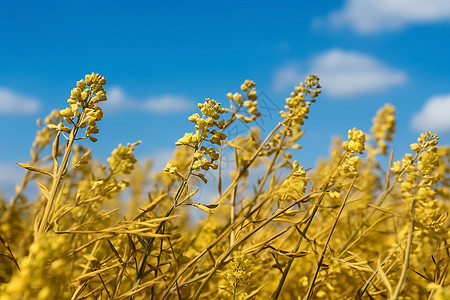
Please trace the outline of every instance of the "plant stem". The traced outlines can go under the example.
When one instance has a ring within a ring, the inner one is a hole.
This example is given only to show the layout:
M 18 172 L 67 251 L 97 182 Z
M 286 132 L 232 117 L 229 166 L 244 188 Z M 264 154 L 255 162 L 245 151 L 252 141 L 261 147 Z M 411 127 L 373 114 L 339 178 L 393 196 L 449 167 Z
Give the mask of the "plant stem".
M 66 172 L 68 167 L 68 162 L 75 139 L 77 133 L 80 127 L 76 126 L 72 130 L 70 134 L 62 161 L 56 174 L 53 179 L 52 188 L 47 202 L 45 207 L 44 212 L 37 229 L 36 236 L 39 236 L 47 231 L 49 227 L 49 221 L 52 217 L 51 215 L 55 205 L 57 194 L 61 185 L 62 179 Z M 81 120 L 81 117 L 78 119 Z M 84 113 L 82 116 L 84 117 Z
M 206 284 L 209 280 L 221 266 L 229 255 L 238 247 L 241 245 L 249 238 L 257 232 L 274 219 L 284 213 L 291 208 L 298 204 L 316 196 L 324 194 L 321 192 L 310 192 L 310 193 L 297 200 L 283 208 L 277 211 L 269 218 L 265 220 L 259 225 L 237 242 L 217 259 L 216 264 L 210 272 L 207 278 L 205 279 L 197 290 L 193 298 L 194 300 L 198 298 L 202 290 Z
M 325 256 L 326 250 L 328 246 L 331 239 L 331 237 L 337 225 L 338 221 L 347 202 L 349 195 L 357 177 L 355 175 L 348 190 L 343 202 L 342 203 L 339 211 L 335 221 L 330 231 L 327 239 L 325 244 L 324 245 L 316 270 L 307 292 L 306 300 L 310 300 L 312 298 L 314 289 L 315 282 L 317 278 L 319 272 L 322 265 L 323 260 Z
M 305 227 L 302 232 L 305 237 L 307 232 L 308 231 L 313 219 L 319 208 L 324 198 L 331 181 L 334 176 L 337 169 L 340 164 L 344 161 L 347 156 L 347 153 L 344 153 L 341 157 L 338 163 L 335 167 L 331 172 L 325 184 L 322 189 L 322 193 L 317 203 L 313 206 L 313 210 L 311 214 L 306 216 L 302 222 L 302 223 L 307 220 Z M 283 271 L 283 274 L 276 289 L 272 295 L 271 300 L 278 299 L 285 281 L 295 258 L 296 257 L 290 257 L 288 263 Z M 294 249 L 296 253 L 299 249 L 303 240 L 301 237 Z
M 410 255 L 412 247 L 412 243 L 414 230 L 415 214 L 415 201 L 416 200 L 412 199 L 411 204 L 411 209 L 410 214 L 411 212 L 410 221 L 410 225 L 408 233 L 408 238 L 406 247 L 404 255 L 404 262 L 401 275 L 398 283 L 397 284 L 395 291 L 394 291 L 392 299 L 398 299 L 399 296 L 402 290 L 406 280 L 407 274 L 408 268 L 409 270 Z

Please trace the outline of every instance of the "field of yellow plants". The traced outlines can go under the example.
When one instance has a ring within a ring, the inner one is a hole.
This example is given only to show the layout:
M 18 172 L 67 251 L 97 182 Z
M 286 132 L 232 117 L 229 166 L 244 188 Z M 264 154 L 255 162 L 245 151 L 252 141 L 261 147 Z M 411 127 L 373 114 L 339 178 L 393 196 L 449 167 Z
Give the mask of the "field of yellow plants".
M 391 144 L 395 130 L 395 108 L 387 103 L 375 114 L 370 132 L 350 128 L 347 139 L 333 141 L 329 156 L 307 170 L 291 155 L 301 147 L 302 128 L 321 93 L 319 78 L 312 74 L 294 88 L 278 117 L 280 121 L 264 136 L 261 129 L 252 125 L 260 116 L 255 82 L 246 79 L 238 92 L 227 93 L 226 104 L 207 98 L 189 118 L 193 125 L 184 136 L 173 140 L 177 148 L 164 170 L 152 170 L 150 163 L 138 163 L 133 153 L 139 142 L 118 146 L 104 164 L 96 159 L 81 138 L 96 142 L 99 135 L 97 124 L 103 117 L 102 102 L 107 101 L 106 78 L 93 73 L 79 81 L 71 92 L 67 108 L 53 111 L 45 120 L 37 120 L 40 127 L 32 146 L 30 162 L 17 164 L 25 169 L 23 180 L 17 185 L 13 199 L 0 199 L 0 300 L 29 299 L 367 299 L 450 299 L 449 262 L 449 176 L 450 148 L 438 146 L 438 136 L 427 131 L 420 135 L 400 161 L 395 161 Z M 227 127 L 244 122 L 250 129 L 246 134 L 231 138 L 227 136 Z M 214 198 L 198 197 L 199 189 L 208 185 L 216 193 Z M 37 185 L 39 193 L 33 200 L 24 195 L 27 185 Z M 224 171 L 222 158 L 225 153 L 233 157 L 231 170 Z M 214 173 L 217 180 L 209 183 L 207 173 Z

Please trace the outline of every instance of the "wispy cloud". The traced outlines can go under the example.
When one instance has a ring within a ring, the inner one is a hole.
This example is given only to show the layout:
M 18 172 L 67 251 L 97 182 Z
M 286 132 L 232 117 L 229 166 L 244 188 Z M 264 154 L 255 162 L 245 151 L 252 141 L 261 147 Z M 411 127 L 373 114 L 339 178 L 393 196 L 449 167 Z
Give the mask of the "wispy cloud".
M 0 115 L 28 115 L 33 114 L 39 111 L 41 106 L 40 102 L 37 98 L 20 94 L 17 92 L 7 88 L 0 87 Z
M 301 70 L 299 62 L 290 62 L 274 72 L 273 87 L 275 91 L 284 91 L 288 88 L 293 88 L 294 85 L 298 85 L 304 78 L 307 74 L 317 74 L 321 79 L 323 86 L 326 87 L 326 93 L 332 97 L 340 97 L 353 96 L 363 94 L 380 92 L 394 86 L 402 84 L 407 81 L 407 75 L 403 72 L 392 68 L 372 57 L 366 54 L 338 49 L 333 49 L 318 55 L 309 60 L 310 62 L 305 71 Z
M 291 61 L 286 64 L 280 68 L 276 69 L 273 75 L 273 81 L 272 86 L 275 91 L 280 92 L 287 90 L 288 88 L 292 88 L 300 83 L 304 78 L 304 74 L 300 71 L 299 63 L 295 61 Z
M 450 1 L 446 0 L 429 0 L 425 1 L 421 0 L 347 0 L 342 9 L 330 13 L 327 17 L 314 20 L 314 24 L 325 24 L 336 27 L 349 27 L 353 30 L 361 34 L 370 34 L 385 31 L 399 30 L 413 24 L 430 23 L 446 20 L 450 20 Z
M 413 128 L 418 131 L 431 131 L 435 133 L 450 133 L 450 94 L 445 95 L 437 95 L 433 96 L 429 99 L 427 101 L 419 112 L 414 115 L 411 120 L 411 124 Z
M 16 184 L 19 184 L 22 177 L 24 173 L 24 169 L 17 165 L 13 162 L 0 162 L 0 190 L 8 197 L 13 195 Z
M 108 91 L 108 101 L 105 102 L 105 107 L 115 110 L 130 110 L 143 111 L 149 113 L 153 113 L 157 114 L 162 113 L 173 113 L 185 111 L 192 109 L 195 106 L 193 102 L 183 95 L 176 95 L 168 94 L 157 96 L 148 97 L 141 99 L 135 99 L 125 93 L 125 92 L 121 87 L 115 86 Z

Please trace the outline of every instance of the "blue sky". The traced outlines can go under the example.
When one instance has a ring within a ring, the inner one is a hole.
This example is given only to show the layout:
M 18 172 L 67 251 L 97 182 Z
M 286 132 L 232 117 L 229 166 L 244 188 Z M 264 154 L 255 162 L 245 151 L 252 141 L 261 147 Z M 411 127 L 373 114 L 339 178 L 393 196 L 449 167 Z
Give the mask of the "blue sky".
M 265 108 L 260 123 L 268 131 L 279 120 L 276 112 L 290 92 L 310 72 L 322 77 L 323 93 L 311 110 L 310 118 L 304 126 L 306 133 L 301 143 L 304 148 L 295 155 L 308 167 L 312 167 L 317 157 L 327 154 L 333 135 L 346 136 L 347 130 L 355 126 L 368 133 L 375 112 L 388 101 L 396 107 L 398 124 L 394 144 L 399 158 L 422 130 L 429 130 L 438 134 L 442 145 L 450 145 L 450 2 L 445 0 L 260 1 L 113 1 L 0 1 L 0 127 L 0 141 L 0 187 L 8 197 L 23 172 L 15 163 L 29 161 L 29 149 L 37 129 L 35 119 L 45 117 L 53 108 L 64 109 L 70 91 L 84 74 L 95 72 L 107 77 L 106 87 L 110 100 L 104 104 L 104 118 L 99 124 L 99 141 L 92 145 L 94 156 L 104 160 L 118 144 L 143 140 L 136 150 L 138 158 L 153 157 L 160 167 L 168 159 L 177 139 L 193 128 L 187 117 L 196 111 L 196 104 L 208 97 L 226 103 L 226 93 L 237 91 L 245 79 L 255 80 Z

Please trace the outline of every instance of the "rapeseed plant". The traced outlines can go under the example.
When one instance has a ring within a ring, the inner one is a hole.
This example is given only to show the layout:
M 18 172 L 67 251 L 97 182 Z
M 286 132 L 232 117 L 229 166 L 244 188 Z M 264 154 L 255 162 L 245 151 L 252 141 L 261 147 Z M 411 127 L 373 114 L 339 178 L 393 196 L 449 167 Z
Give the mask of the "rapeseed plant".
M 238 92 L 228 92 L 229 107 L 209 98 L 198 105 L 199 111 L 188 118 L 195 126 L 175 142 L 177 147 L 164 170 L 151 170 L 151 163 L 138 163 L 133 151 L 140 142 L 119 145 L 104 164 L 94 158 L 95 151 L 76 143 L 80 138 L 96 142 L 97 124 L 104 116 L 98 103 L 107 100 L 104 77 L 94 73 L 79 81 L 71 92 L 67 109 L 53 111 L 44 121 L 37 120 L 40 128 L 32 145 L 30 162 L 18 164 L 26 169 L 22 182 L 18 184 L 13 198 L 8 202 L 0 195 L 0 299 L 349 299 L 449 299 L 449 227 L 448 216 L 450 147 L 438 146 L 438 136 L 428 132 L 422 134 L 400 161 L 394 162 L 394 150 L 390 147 L 395 131 L 395 108 L 388 104 L 378 110 L 368 133 L 355 128 L 349 130 L 345 141 L 335 139 L 328 158 L 320 160 L 312 170 L 305 170 L 301 160 L 293 160 L 293 153 L 301 148 L 302 128 L 322 89 L 317 75 L 310 75 L 288 96 L 278 124 L 264 137 L 259 127 L 250 127 L 248 133 L 232 138 L 226 129 L 243 122 L 251 126 L 260 116 L 256 84 L 250 80 L 245 81 Z M 217 194 L 212 200 L 198 195 L 202 185 L 217 185 Z M 34 181 L 40 190 L 35 199 L 28 199 L 22 191 Z M 223 167 L 225 152 L 235 158 L 227 169 Z M 379 160 L 383 156 L 389 157 L 389 165 L 383 166 Z M 193 217 L 192 209 L 199 209 L 204 217 Z M 208 182 L 208 172 L 216 176 L 216 182 Z M 266 168 L 263 175 L 256 168 Z

